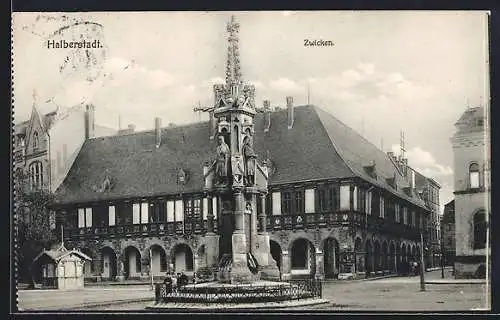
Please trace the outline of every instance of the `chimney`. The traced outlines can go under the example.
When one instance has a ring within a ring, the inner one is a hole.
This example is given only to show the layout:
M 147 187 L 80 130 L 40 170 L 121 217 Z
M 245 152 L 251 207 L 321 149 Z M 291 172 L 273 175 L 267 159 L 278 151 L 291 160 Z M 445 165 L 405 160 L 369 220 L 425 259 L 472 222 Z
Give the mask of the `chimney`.
M 288 129 L 290 129 L 293 127 L 294 119 L 294 110 L 293 101 L 293 97 L 289 96 L 286 97 L 286 102 L 288 113 Z
M 271 121 L 271 109 L 270 102 L 269 100 L 263 100 L 265 119 L 264 132 L 268 132 L 270 127 Z
M 86 105 L 85 108 L 84 118 L 85 124 L 84 122 L 85 134 L 85 140 L 89 139 L 94 138 L 95 134 L 95 107 L 92 105 Z
M 161 143 L 161 119 L 158 117 L 156 117 L 155 120 L 155 136 L 156 148 L 160 148 L 159 147 Z

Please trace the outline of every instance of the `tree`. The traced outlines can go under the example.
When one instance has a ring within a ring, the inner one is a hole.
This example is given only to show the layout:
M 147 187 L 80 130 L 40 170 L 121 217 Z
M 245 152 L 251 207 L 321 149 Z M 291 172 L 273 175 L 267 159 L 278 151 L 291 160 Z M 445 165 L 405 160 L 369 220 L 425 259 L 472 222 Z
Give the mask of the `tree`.
M 48 248 L 57 241 L 57 237 L 54 231 L 55 227 L 54 215 L 50 212 L 50 207 L 54 199 L 53 193 L 42 189 L 36 190 L 28 190 L 24 174 L 20 170 L 16 172 L 15 181 L 15 193 L 17 221 L 17 234 L 15 235 L 18 242 L 18 250 L 17 254 L 19 266 L 19 277 L 21 281 L 27 281 L 32 280 L 31 265 L 34 259 L 44 248 Z

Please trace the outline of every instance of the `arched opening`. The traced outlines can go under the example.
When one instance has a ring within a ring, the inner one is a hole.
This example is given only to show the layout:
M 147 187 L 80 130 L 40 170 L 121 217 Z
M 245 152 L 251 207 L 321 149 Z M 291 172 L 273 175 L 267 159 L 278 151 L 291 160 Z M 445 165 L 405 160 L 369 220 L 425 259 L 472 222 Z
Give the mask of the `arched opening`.
M 480 182 L 479 165 L 476 163 L 471 163 L 469 167 L 469 185 L 471 189 L 476 189 L 480 187 Z
M 84 262 L 83 269 L 84 278 L 89 278 L 93 277 L 94 273 L 94 261 L 89 261 L 87 260 Z M 82 251 L 81 252 L 93 259 L 95 258 L 92 252 L 89 248 L 84 248 L 80 250 Z
M 193 258 L 193 253 L 190 247 L 183 243 L 182 244 L 178 244 L 174 247 L 172 257 L 173 268 L 174 272 L 178 273 L 183 272 L 192 272 L 194 267 Z
M 151 274 L 154 276 L 160 276 L 166 272 L 167 270 L 167 262 L 165 250 L 160 246 L 158 245 L 152 245 L 150 249 L 151 261 L 150 260 Z
M 109 247 L 105 247 L 100 250 L 102 261 L 102 273 L 101 275 L 103 279 L 108 280 L 114 280 L 117 275 L 117 259 L 115 251 L 111 248 Z
M 355 241 L 355 249 L 356 259 L 355 264 L 356 262 L 355 268 L 356 272 L 365 272 L 365 258 L 362 246 L 362 241 L 358 236 Z
M 124 262 L 124 274 L 125 278 L 129 279 L 138 278 L 141 274 L 141 255 L 138 249 L 134 247 L 130 246 L 125 249 L 124 254 L 125 257 Z
M 485 216 L 485 211 L 483 210 L 479 210 L 481 211 L 476 212 L 473 217 L 473 248 L 476 249 L 484 249 L 486 246 L 486 233 L 487 226 Z
M 301 238 L 294 241 L 292 245 L 291 252 L 291 270 L 292 274 L 307 274 L 314 275 L 316 267 L 315 264 L 315 249 L 313 244 L 309 241 L 305 239 Z
M 411 245 L 407 245 L 406 250 L 406 261 L 409 262 L 412 260 L 411 247 Z
M 393 242 L 391 242 L 389 247 L 389 251 L 390 261 L 389 260 L 390 267 L 389 265 L 391 273 L 396 271 L 396 253 L 395 246 Z
M 403 244 L 401 246 L 401 260 L 402 262 L 406 262 L 407 261 L 406 252 L 406 246 L 407 245 Z
M 270 252 L 272 257 L 275 261 L 280 272 L 282 271 L 281 268 L 282 251 L 280 246 L 276 241 L 270 240 Z
M 416 249 L 415 245 L 412 245 L 411 250 L 411 256 L 413 261 L 416 261 L 417 260 L 416 255 Z
M 370 240 L 367 240 L 367 241 L 365 245 L 365 260 L 366 270 L 367 274 L 374 271 L 373 260 L 373 248 L 372 244 Z
M 338 241 L 334 238 L 329 237 L 325 240 L 323 245 L 324 263 L 324 270 L 325 278 L 337 278 L 339 271 L 339 245 Z
M 375 264 L 374 269 L 375 271 L 379 271 L 382 270 L 382 263 L 381 250 L 379 241 L 375 241 L 374 246 L 374 256 Z
M 389 257 L 388 246 L 387 242 L 384 241 L 382 247 L 382 260 L 383 258 L 382 266 L 384 271 L 389 270 Z

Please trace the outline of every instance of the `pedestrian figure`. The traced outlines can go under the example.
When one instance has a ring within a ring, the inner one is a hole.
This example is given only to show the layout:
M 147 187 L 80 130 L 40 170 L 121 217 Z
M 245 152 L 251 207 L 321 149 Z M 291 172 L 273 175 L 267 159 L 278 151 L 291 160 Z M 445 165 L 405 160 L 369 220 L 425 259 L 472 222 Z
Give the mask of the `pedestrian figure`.
M 182 288 L 186 285 L 188 284 L 188 277 L 184 274 L 186 273 L 182 272 L 181 273 L 179 277 L 180 282 L 179 287 Z
M 172 292 L 177 292 L 178 286 L 178 277 L 175 275 L 173 275 L 172 278 Z
M 165 280 L 164 278 L 164 283 L 166 287 L 166 293 L 168 294 L 172 292 L 172 285 L 173 283 L 172 278 L 170 272 L 169 271 L 166 275 Z

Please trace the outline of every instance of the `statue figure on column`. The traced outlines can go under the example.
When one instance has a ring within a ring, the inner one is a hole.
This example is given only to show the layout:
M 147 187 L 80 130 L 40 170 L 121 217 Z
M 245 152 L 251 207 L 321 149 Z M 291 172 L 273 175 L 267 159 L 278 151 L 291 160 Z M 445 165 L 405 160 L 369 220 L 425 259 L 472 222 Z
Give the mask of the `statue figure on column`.
M 228 174 L 228 167 L 230 152 L 229 146 L 225 143 L 224 138 L 223 136 L 219 136 L 218 139 L 218 145 L 216 151 L 217 155 L 216 170 L 216 174 L 219 180 L 219 182 L 225 182 L 227 178 Z
M 252 138 L 250 134 L 246 134 L 248 135 L 244 138 L 243 145 L 243 154 L 245 162 L 245 174 L 246 180 L 249 185 L 255 185 L 255 177 L 256 157 L 257 157 L 254 151 L 253 146 Z

